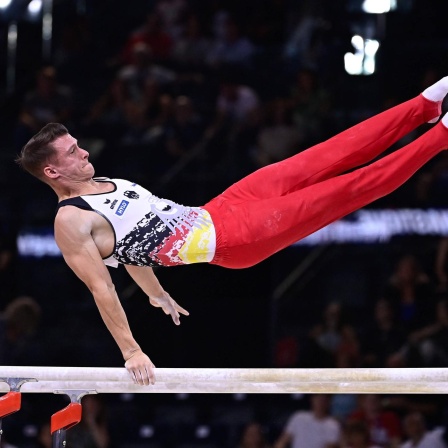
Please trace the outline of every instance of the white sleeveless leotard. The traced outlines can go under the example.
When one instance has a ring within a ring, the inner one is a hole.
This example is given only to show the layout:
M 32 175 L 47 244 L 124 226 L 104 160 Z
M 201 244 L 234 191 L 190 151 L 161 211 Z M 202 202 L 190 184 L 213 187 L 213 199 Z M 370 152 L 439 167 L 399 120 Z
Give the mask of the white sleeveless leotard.
M 158 198 L 146 189 L 130 181 L 119 179 L 96 178 L 95 181 L 111 183 L 114 187 L 113 191 L 99 194 L 84 195 L 64 200 L 59 203 L 58 208 L 71 205 L 84 209 L 93 211 L 104 217 L 110 224 L 115 236 L 114 252 L 104 259 L 104 263 L 109 266 L 117 267 L 119 263 L 141 266 L 171 266 L 203 262 L 209 262 L 213 259 L 216 248 L 216 239 L 215 228 L 209 213 L 204 208 L 183 206 L 172 201 Z

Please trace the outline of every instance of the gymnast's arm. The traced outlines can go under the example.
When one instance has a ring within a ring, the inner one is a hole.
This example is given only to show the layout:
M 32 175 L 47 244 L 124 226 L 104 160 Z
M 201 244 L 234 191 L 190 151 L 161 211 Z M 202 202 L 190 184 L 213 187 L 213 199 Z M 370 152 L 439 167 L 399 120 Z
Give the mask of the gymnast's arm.
M 156 307 L 160 307 L 166 315 L 170 315 L 173 321 L 176 325 L 180 325 L 180 313 L 187 316 L 190 314 L 186 310 L 176 303 L 166 291 L 161 286 L 151 267 L 127 265 L 125 265 L 126 270 L 132 278 L 149 297 L 150 304 Z
M 125 366 L 135 381 L 142 385 L 147 385 L 155 382 L 154 366 L 148 357 L 144 354 L 132 335 L 125 313 L 117 295 L 113 282 L 107 269 L 92 238 L 90 224 L 82 219 L 77 209 L 70 207 L 65 207 L 58 211 L 55 221 L 55 239 L 68 265 L 90 290 L 104 322 L 119 347 L 126 362 Z

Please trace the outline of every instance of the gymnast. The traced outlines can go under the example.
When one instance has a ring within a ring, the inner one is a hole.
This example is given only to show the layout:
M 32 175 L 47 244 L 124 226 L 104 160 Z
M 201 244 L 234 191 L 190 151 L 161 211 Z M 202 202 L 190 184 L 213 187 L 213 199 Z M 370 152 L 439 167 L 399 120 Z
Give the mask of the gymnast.
M 203 206 L 188 207 L 157 197 L 136 183 L 122 179 L 94 178 L 94 168 L 89 161 L 89 153 L 78 146 L 77 141 L 62 124 L 48 123 L 25 145 L 16 160 L 23 168 L 51 187 L 58 197 L 58 207 L 55 219 L 55 238 L 67 264 L 91 291 L 102 318 L 120 349 L 127 369 L 135 382 L 141 385 L 153 384 L 155 380 L 154 365 L 134 339 L 106 265 L 116 267 L 121 262 L 133 279 L 149 297 L 150 304 L 159 307 L 179 326 L 181 314 L 188 315 L 187 311 L 175 302 L 159 283 L 152 270 L 153 266 L 170 266 L 204 262 L 230 268 L 245 268 L 256 264 L 284 248 L 342 217 L 395 190 L 407 180 L 430 159 L 448 147 L 448 114 L 419 138 L 402 148 L 370 164 L 348 173 L 346 171 L 369 162 L 416 127 L 426 122 L 436 123 L 441 115 L 442 102 L 448 91 L 448 77 L 444 77 L 414 98 L 360 123 L 328 140 L 285 160 L 262 168 L 242 179 Z

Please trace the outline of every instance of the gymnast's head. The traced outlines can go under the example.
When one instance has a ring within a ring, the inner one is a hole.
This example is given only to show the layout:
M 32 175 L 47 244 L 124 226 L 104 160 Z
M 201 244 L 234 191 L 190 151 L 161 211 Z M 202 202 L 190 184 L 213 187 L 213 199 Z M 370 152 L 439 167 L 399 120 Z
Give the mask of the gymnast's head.
M 74 137 L 70 135 L 66 127 L 58 123 L 49 123 L 42 128 L 38 133 L 34 135 L 22 149 L 16 161 L 22 168 L 40 180 L 54 188 L 75 182 L 91 179 L 94 173 L 93 167 L 88 161 L 89 153 L 78 146 L 78 142 Z

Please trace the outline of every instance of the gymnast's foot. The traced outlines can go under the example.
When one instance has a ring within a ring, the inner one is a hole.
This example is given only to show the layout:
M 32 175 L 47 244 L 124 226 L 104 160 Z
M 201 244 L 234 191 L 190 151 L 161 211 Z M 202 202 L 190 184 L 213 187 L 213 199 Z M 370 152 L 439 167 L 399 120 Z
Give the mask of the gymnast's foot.
M 448 93 L 448 76 L 443 78 L 423 91 L 422 94 L 425 98 L 433 102 L 439 103 L 439 115 L 433 119 L 428 122 L 430 123 L 435 123 L 439 119 L 441 112 L 441 105 L 443 100 Z

